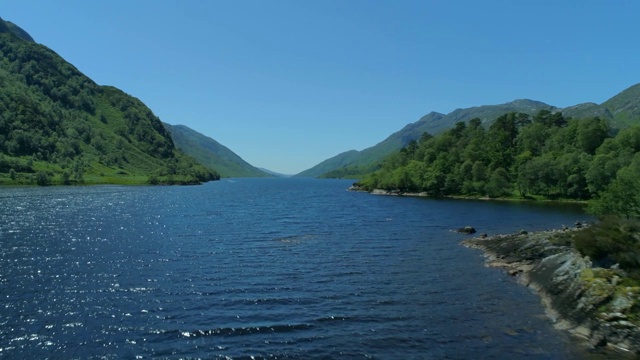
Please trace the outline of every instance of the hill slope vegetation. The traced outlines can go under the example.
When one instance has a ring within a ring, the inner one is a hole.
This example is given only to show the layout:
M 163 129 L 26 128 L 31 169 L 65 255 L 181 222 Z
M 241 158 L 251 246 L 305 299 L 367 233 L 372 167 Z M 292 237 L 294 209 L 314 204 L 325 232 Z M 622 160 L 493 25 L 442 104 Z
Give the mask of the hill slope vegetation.
M 412 141 L 417 141 L 425 132 L 434 135 L 453 127 L 456 122 L 467 121 L 473 118 L 479 118 L 485 126 L 502 114 L 510 112 L 520 112 L 528 114 L 533 114 L 541 110 L 551 110 L 555 108 L 543 103 L 530 100 L 516 100 L 508 103 L 496 105 L 489 105 L 456 110 L 446 115 L 435 112 L 431 112 L 415 122 L 407 125 L 399 131 L 394 133 L 381 142 L 369 148 L 359 151 L 354 150 L 340 154 L 298 174 L 297 176 L 318 177 L 358 177 L 377 168 L 377 163 L 385 157 L 402 148 Z
M 455 110 L 447 115 L 434 112 L 429 113 L 419 120 L 406 126 L 383 141 L 371 147 L 361 151 L 354 150 L 340 154 L 302 172 L 297 176 L 322 177 L 350 177 L 359 178 L 368 173 L 379 168 L 379 161 L 406 146 L 412 141 L 418 141 L 425 132 L 431 135 L 436 135 L 452 128 L 459 122 L 467 122 L 472 119 L 480 119 L 481 124 L 487 129 L 499 116 L 509 113 L 520 113 L 532 115 L 544 110 L 554 113 L 559 112 L 565 118 L 575 118 L 580 119 L 597 117 L 607 121 L 613 129 L 622 129 L 637 123 L 640 119 L 640 83 L 623 91 L 601 104 L 589 103 L 580 104 L 562 109 L 540 102 L 526 99 L 522 99 L 499 105 L 488 105 Z
M 200 133 L 184 125 L 172 125 L 164 123 L 165 128 L 169 131 L 176 147 L 188 154 L 210 169 L 217 171 L 221 177 L 268 177 L 272 176 L 246 162 L 239 156 L 232 151 L 215 140 Z
M 98 85 L 47 47 L 35 43 L 27 33 L 13 24 L 0 19 L 0 184 L 38 184 L 117 183 L 121 184 L 162 183 L 198 183 L 219 178 L 218 174 L 197 163 L 194 159 L 177 150 L 170 136 L 158 118 L 139 100 L 113 87 Z

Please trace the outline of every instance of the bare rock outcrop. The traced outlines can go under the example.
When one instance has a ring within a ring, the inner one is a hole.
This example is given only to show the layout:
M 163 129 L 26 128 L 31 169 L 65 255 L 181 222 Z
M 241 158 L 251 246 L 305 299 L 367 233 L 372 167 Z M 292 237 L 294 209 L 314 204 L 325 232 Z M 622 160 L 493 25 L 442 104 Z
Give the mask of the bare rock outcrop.
M 582 256 L 572 247 L 553 240 L 558 231 L 545 232 L 522 233 L 464 240 L 463 246 L 484 250 L 487 266 L 505 268 L 511 275 L 518 276 L 520 282 L 536 291 L 541 297 L 550 317 L 557 327 L 584 338 L 594 347 L 610 347 L 640 355 L 640 326 L 637 315 L 640 304 L 640 287 L 623 286 L 625 273 L 616 267 L 608 268 L 595 268 L 589 258 Z

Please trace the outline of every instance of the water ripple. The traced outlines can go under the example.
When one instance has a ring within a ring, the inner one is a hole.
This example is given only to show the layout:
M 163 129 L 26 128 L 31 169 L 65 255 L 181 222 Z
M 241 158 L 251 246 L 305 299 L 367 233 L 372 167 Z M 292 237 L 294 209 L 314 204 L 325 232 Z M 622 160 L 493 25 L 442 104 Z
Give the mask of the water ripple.
M 490 233 L 557 226 L 584 217 L 576 207 L 543 208 L 532 206 L 374 196 L 344 191 L 349 182 L 302 179 L 238 179 L 191 187 L 112 187 L 0 188 L 0 304 L 0 358 L 218 358 L 243 359 L 356 358 L 485 358 L 498 357 L 559 359 L 580 356 L 565 335 L 554 330 L 544 315 L 538 299 L 503 273 L 482 267 L 482 256 L 458 245 L 461 236 L 448 230 L 470 224 Z

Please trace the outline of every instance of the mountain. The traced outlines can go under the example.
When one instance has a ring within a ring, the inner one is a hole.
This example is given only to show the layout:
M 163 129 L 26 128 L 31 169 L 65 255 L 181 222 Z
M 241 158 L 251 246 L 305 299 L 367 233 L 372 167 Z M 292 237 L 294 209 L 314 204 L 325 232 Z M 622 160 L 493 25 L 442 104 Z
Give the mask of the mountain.
M 337 169 L 346 167 L 354 164 L 360 156 L 361 152 L 354 150 L 349 150 L 351 151 L 344 152 L 326 160 L 318 164 L 311 168 L 301 172 L 295 175 L 297 177 L 318 177 L 324 174 Z
M 557 110 L 553 106 L 533 100 L 522 99 L 499 105 L 488 105 L 463 109 L 458 109 L 446 115 L 436 112 L 432 112 L 424 116 L 417 121 L 407 125 L 399 131 L 394 133 L 381 142 L 369 148 L 359 151 L 353 150 L 342 153 L 324 161 L 315 166 L 296 175 L 296 176 L 317 177 L 329 175 L 342 177 L 347 176 L 355 177 L 374 168 L 373 164 L 394 152 L 399 150 L 413 140 L 418 140 L 425 132 L 435 135 L 453 127 L 457 122 L 466 121 L 475 118 L 480 118 L 483 124 L 488 125 L 499 116 L 511 112 L 518 112 L 533 114 L 541 110 Z
M 271 175 L 249 164 L 231 150 L 211 138 L 204 135 L 184 125 L 171 125 L 163 122 L 164 127 L 168 130 L 176 146 L 187 154 L 191 156 L 207 167 L 218 172 L 223 177 L 267 177 Z
M 286 178 L 291 177 L 291 175 L 284 174 L 269 170 L 269 169 L 262 168 L 258 168 L 262 171 L 266 173 L 275 177 Z
M 562 109 L 563 116 L 573 118 L 583 118 L 598 117 L 610 120 L 614 118 L 608 109 L 600 105 L 590 102 L 567 107 Z
M 621 129 L 640 121 L 640 84 L 635 84 L 601 104 L 589 103 L 584 103 L 564 108 L 559 108 L 537 101 L 526 99 L 519 99 L 508 103 L 496 105 L 487 105 L 462 109 L 457 109 L 446 115 L 434 112 L 429 113 L 417 121 L 406 126 L 383 141 L 369 148 L 360 151 L 352 150 L 339 154 L 320 163 L 295 176 L 320 177 L 357 177 L 376 169 L 376 163 L 390 154 L 401 149 L 412 140 L 417 140 L 425 132 L 435 135 L 451 128 L 458 122 L 466 122 L 474 118 L 480 118 L 486 128 L 501 115 L 512 112 L 519 112 L 532 115 L 544 109 L 553 112 L 561 112 L 566 118 L 589 118 L 598 117 L 608 120 L 613 129 Z
M 31 36 L 14 24 L 0 19 L 0 112 L 0 184 L 33 184 L 115 183 L 128 184 L 153 183 L 198 183 L 219 178 L 218 174 L 206 168 L 176 148 L 170 135 L 150 109 L 139 100 L 114 87 L 98 85 L 50 49 L 34 42 Z
M 624 128 L 637 122 L 640 118 L 640 84 L 636 84 L 628 88 L 601 104 L 589 103 L 585 103 L 565 108 L 560 110 L 565 117 L 579 118 L 598 117 L 609 120 L 612 127 L 619 129 Z
M 601 104 L 601 106 L 607 109 L 613 117 L 612 122 L 615 127 L 623 128 L 638 122 L 640 118 L 640 84 L 637 84 L 628 88 Z

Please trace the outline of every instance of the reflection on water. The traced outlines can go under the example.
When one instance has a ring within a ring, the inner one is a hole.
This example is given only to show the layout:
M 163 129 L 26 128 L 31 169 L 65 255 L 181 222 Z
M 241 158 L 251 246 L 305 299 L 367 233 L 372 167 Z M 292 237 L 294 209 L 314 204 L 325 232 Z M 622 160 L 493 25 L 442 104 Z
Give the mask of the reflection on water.
M 186 357 L 277 358 L 524 358 L 558 359 L 585 357 L 566 334 L 553 329 L 537 297 L 500 271 L 484 268 L 482 255 L 458 245 L 463 236 L 448 231 L 469 224 L 486 233 L 555 227 L 585 218 L 579 207 L 374 196 L 346 191 L 349 181 L 298 179 L 236 179 L 191 187 L 130 187 L 24 188 L 0 189 L 0 296 L 5 300 L 0 309 L 0 354 L 7 357 L 106 358 Z

